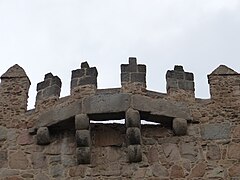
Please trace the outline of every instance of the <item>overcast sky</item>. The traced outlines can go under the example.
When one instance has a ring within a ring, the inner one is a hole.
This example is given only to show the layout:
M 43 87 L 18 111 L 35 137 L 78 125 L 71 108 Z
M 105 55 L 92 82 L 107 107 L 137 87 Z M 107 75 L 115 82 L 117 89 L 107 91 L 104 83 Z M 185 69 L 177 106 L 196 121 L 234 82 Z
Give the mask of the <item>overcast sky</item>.
M 234 0 L 86 0 L 0 0 L 0 75 L 13 65 L 18 64 L 24 68 L 31 81 L 29 108 L 33 108 L 36 94 L 36 86 L 38 82 L 42 81 L 46 73 L 51 72 L 61 78 L 63 83 L 61 96 L 69 95 L 70 87 L 71 71 L 79 68 L 82 61 L 88 61 L 91 66 L 96 66 L 98 70 L 98 88 L 105 88 L 120 87 L 120 64 L 128 63 L 128 57 L 137 57 L 139 63 L 147 64 L 147 83 L 148 89 L 162 92 L 166 92 L 166 87 L 165 75 L 167 70 L 173 69 L 174 65 L 183 65 L 185 70 L 194 73 L 195 77 L 196 96 L 202 98 L 209 98 L 209 89 L 207 81 L 207 75 L 220 65 L 224 64 L 238 72 L 240 71 L 240 0 Z

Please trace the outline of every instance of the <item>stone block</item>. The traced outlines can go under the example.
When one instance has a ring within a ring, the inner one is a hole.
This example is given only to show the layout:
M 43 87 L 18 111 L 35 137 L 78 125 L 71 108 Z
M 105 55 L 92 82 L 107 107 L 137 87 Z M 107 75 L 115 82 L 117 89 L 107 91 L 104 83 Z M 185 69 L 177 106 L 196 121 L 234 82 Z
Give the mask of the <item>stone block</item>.
M 91 76 L 97 78 L 98 74 L 96 67 L 91 67 L 93 68 L 86 69 L 86 74 L 87 76 Z
M 7 128 L 3 127 L 5 126 L 0 126 L 0 141 L 5 141 L 7 138 Z
M 138 128 L 132 127 L 134 128 L 127 128 L 126 135 L 127 144 L 130 145 L 136 145 L 141 144 L 141 133 L 139 128 Z
M 56 96 L 59 97 L 60 96 L 61 88 L 59 86 L 55 85 L 51 86 L 50 86 L 44 89 L 43 92 L 43 98 L 47 98 L 52 96 Z
M 92 76 L 88 76 L 84 77 L 80 79 L 79 80 L 78 85 L 80 86 L 92 84 L 97 86 L 97 78 Z
M 89 65 L 87 61 L 81 63 L 81 67 L 82 69 L 85 68 L 89 68 Z
M 89 128 L 90 121 L 87 115 L 88 114 L 79 114 L 75 116 L 75 129 L 78 130 L 88 130 Z
M 23 170 L 27 169 L 28 165 L 28 163 L 29 163 L 25 153 L 22 152 L 22 151 L 19 151 L 15 152 L 9 155 L 9 165 L 11 169 L 19 169 Z
M 129 145 L 128 148 L 128 159 L 130 163 L 134 162 L 138 162 L 142 161 L 142 154 L 141 145 Z
M 121 82 L 129 82 L 130 80 L 130 74 L 128 73 L 121 73 Z
M 206 124 L 201 126 L 201 135 L 204 140 L 209 139 L 209 140 L 224 139 L 229 139 L 230 137 L 231 128 L 229 123 L 216 123 L 212 124 Z
M 178 88 L 178 85 L 177 80 L 173 79 L 167 79 L 167 89 L 172 88 Z
M 56 85 L 61 88 L 62 84 L 61 80 L 58 76 L 54 76 L 52 79 L 52 81 L 51 86 Z
M 212 160 L 220 160 L 221 158 L 221 153 L 220 149 L 218 145 L 208 145 L 207 150 L 207 155 L 206 153 L 207 159 Z
M 37 144 L 40 145 L 46 145 L 50 143 L 50 136 L 49 131 L 47 127 L 40 127 L 37 131 Z
M 78 164 L 90 164 L 91 158 L 91 154 L 90 147 L 79 147 L 76 149 L 76 153 L 77 159 Z
M 90 131 L 88 130 L 76 130 L 76 135 L 75 135 L 78 148 L 79 147 L 89 147 L 91 143 L 90 135 Z
M 146 74 L 146 65 L 140 64 L 142 65 L 138 65 L 138 72 L 141 72 Z
M 182 118 L 175 118 L 173 119 L 173 123 L 172 127 L 175 134 L 179 136 L 184 135 L 186 135 L 187 131 L 187 120 Z
M 46 126 L 50 126 L 57 123 L 63 121 L 61 120 L 66 120 L 75 117 L 75 115 L 80 114 L 81 114 L 82 109 L 81 105 L 81 101 L 78 101 L 71 104 L 63 106 L 57 106 L 53 109 L 51 109 L 48 111 L 40 115 L 38 121 L 37 119 L 36 125 L 37 127 Z
M 78 80 L 80 79 L 74 78 L 76 79 L 72 79 L 71 82 L 71 88 L 70 86 L 71 90 L 78 86 Z
M 185 80 L 192 81 L 194 81 L 194 77 L 193 73 L 187 72 L 185 72 Z
M 86 71 L 85 69 L 75 69 L 77 70 L 73 70 L 72 73 L 71 79 L 80 78 L 84 76 Z
M 131 75 L 131 82 L 138 82 L 145 83 L 146 81 L 146 74 L 144 73 L 131 73 L 130 77 Z
M 178 88 L 181 89 L 186 90 L 186 81 L 184 80 L 179 80 L 178 83 Z
M 129 64 L 134 65 L 138 64 L 137 63 L 137 58 L 135 57 L 129 57 Z
M 50 81 L 46 82 L 48 81 L 42 81 L 41 83 L 40 81 L 37 85 L 37 89 L 36 90 L 38 91 L 44 89 L 49 86 L 50 86 Z
M 184 72 L 183 66 L 179 65 L 175 65 L 174 67 L 174 71 L 180 71 Z
M 235 159 L 240 160 L 240 144 L 238 143 L 231 143 L 233 144 L 229 144 L 228 149 L 228 158 L 231 159 Z
M 53 78 L 53 74 L 52 73 L 48 73 L 46 74 L 45 75 L 44 80 L 51 79 Z
M 184 72 L 180 71 L 175 71 L 175 78 L 179 80 L 184 80 Z
M 174 71 L 170 70 L 168 70 L 166 74 L 166 78 L 167 80 L 170 79 L 174 79 L 175 78 L 175 74 Z
M 5 164 L 6 163 L 8 158 L 7 151 L 0 151 L 0 160 L 1 164 L 0 162 L 0 168 L 2 168 Z
M 131 108 L 127 110 L 125 114 L 125 123 L 127 128 L 130 127 L 135 127 L 140 128 L 141 126 L 141 122 L 140 115 L 139 111 L 135 110 Z
M 194 91 L 195 90 L 194 86 L 194 82 L 188 81 L 186 81 L 185 84 L 185 90 L 189 90 Z
M 109 95 L 104 94 L 106 95 L 97 95 L 85 98 L 83 101 L 83 113 L 90 114 L 112 113 L 125 112 L 130 106 L 130 95 L 128 94 L 112 94 L 114 95 L 108 94 Z
M 143 112 L 149 113 L 150 115 L 163 116 L 175 118 L 175 117 L 182 118 L 187 120 L 191 120 L 192 119 L 190 113 L 190 112 L 186 105 L 185 105 L 181 103 L 168 101 L 163 99 L 155 99 L 148 97 L 140 95 L 133 95 L 132 98 L 132 108 Z M 157 119 L 153 122 L 157 122 L 161 123 L 162 122 L 161 119 Z M 152 121 L 151 117 L 150 119 L 146 119 L 144 120 Z

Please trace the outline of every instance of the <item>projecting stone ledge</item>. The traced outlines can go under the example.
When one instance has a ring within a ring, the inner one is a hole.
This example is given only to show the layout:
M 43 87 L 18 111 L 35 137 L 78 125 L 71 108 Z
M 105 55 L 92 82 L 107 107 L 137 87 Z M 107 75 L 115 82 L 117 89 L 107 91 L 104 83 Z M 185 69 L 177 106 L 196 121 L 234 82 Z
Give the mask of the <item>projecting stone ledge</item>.
M 180 103 L 168 101 L 163 99 L 153 99 L 153 98 L 141 95 L 135 95 L 124 93 L 116 93 L 114 94 L 105 94 L 95 95 L 81 99 L 76 102 L 67 105 L 61 104 L 50 110 L 40 115 L 40 116 L 36 123 L 35 128 L 37 129 L 40 127 L 50 127 L 67 120 L 72 119 L 79 114 L 87 114 L 90 119 L 99 121 L 116 119 L 116 120 L 125 118 L 125 112 L 130 108 L 137 110 L 140 114 L 141 119 L 153 122 L 161 123 L 164 125 L 172 125 L 172 120 L 175 118 L 181 118 L 187 120 L 191 120 L 190 110 L 184 105 Z

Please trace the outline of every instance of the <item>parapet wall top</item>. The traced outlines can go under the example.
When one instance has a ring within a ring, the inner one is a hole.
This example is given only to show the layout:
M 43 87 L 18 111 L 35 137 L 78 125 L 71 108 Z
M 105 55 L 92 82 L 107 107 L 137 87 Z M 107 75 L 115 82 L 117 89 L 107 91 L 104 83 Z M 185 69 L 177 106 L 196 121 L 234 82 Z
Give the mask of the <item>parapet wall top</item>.
M 16 78 L 27 78 L 29 82 L 30 85 L 31 83 L 26 73 L 22 67 L 21 67 L 17 64 L 15 64 L 15 65 L 9 68 L 1 77 L 1 79 Z
M 221 65 L 213 71 L 210 75 L 210 76 L 215 75 L 226 75 L 235 74 L 239 74 L 237 72 L 230 68 L 225 65 Z

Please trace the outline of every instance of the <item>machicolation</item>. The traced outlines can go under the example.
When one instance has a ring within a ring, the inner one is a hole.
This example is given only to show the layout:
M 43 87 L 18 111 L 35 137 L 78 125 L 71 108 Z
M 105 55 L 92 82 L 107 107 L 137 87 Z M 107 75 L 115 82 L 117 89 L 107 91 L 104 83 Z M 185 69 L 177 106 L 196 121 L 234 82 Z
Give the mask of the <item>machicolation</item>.
M 14 65 L 1 76 L 0 91 L 0 179 L 35 179 L 39 180 L 52 179 L 197 179 L 240 179 L 240 74 L 224 65 L 220 66 L 207 76 L 210 87 L 211 99 L 199 99 L 195 97 L 194 75 L 190 72 L 185 72 L 182 66 L 177 66 L 166 72 L 167 94 L 147 90 L 146 74 L 147 70 L 146 65 L 137 64 L 137 58 L 129 57 L 129 64 L 121 64 L 121 87 L 110 89 L 97 89 L 97 82 L 98 72 L 96 67 L 90 67 L 87 62 L 82 62 L 80 69 L 72 70 L 70 96 L 60 97 L 62 83 L 60 78 L 50 73 L 46 74 L 43 81 L 37 84 L 37 93 L 35 105 L 35 109 L 27 110 L 28 91 L 31 83 L 24 70 L 18 65 Z M 124 124 L 113 124 L 91 123 L 92 121 L 122 120 L 126 120 Z M 157 123 L 159 125 L 142 124 L 141 120 Z

